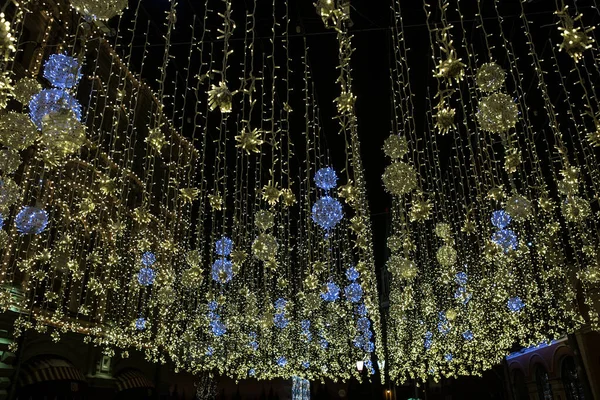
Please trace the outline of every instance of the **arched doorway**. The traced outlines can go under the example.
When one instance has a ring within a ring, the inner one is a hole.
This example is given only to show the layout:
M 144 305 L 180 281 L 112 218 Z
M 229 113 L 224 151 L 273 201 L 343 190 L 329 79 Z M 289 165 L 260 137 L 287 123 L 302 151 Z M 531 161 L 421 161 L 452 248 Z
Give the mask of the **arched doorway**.
M 524 373 L 521 370 L 517 369 L 513 372 L 513 389 L 515 400 L 529 400 L 529 395 L 526 382 Z
M 30 360 L 23 365 L 17 378 L 17 399 L 22 400 L 51 400 L 55 399 L 68 400 L 83 400 L 85 397 L 85 391 L 87 387 L 86 380 L 80 370 L 67 360 L 53 355 L 47 355 L 34 358 Z
M 141 371 L 134 369 L 126 369 L 121 371 L 115 376 L 117 387 L 117 392 L 116 399 L 131 400 L 151 400 L 154 396 L 154 383 L 145 376 Z
M 535 379 L 538 396 L 538 400 L 552 400 L 554 399 L 551 385 L 549 380 L 549 376 L 547 370 L 541 365 L 537 365 L 535 369 Z
M 561 364 L 561 378 L 567 398 L 567 400 L 585 400 L 584 392 L 578 374 L 574 358 L 569 356 L 564 358 Z

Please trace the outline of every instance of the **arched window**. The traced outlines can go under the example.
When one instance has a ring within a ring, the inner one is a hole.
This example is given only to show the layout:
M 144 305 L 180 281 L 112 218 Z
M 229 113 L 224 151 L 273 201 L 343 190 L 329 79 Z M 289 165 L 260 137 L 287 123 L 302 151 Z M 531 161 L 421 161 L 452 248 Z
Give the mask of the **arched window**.
M 585 400 L 582 386 L 579 378 L 578 373 L 575 362 L 573 357 L 567 357 L 562 361 L 561 370 L 561 375 L 562 381 L 567 398 L 567 400 Z
M 520 370 L 516 369 L 513 374 L 513 389 L 515 400 L 529 400 L 529 395 L 524 373 Z
M 551 385 L 549 381 L 548 371 L 541 365 L 537 365 L 535 373 L 535 378 L 538 396 L 538 400 L 553 400 L 553 395 Z

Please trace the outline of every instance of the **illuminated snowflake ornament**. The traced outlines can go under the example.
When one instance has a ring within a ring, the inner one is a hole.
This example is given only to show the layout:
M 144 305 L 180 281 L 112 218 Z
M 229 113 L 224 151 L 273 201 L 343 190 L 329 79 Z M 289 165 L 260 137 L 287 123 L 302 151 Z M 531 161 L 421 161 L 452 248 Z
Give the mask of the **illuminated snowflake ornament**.
M 64 110 L 71 110 L 74 114 L 77 121 L 80 121 L 82 113 L 81 106 L 75 98 L 65 90 L 54 88 L 51 89 L 44 89 L 32 97 L 29 103 L 30 113 L 29 112 L 31 119 L 39 130 L 42 130 L 42 122 L 44 117 L 49 114 Z
M 324 196 L 319 198 L 312 208 L 312 218 L 314 222 L 322 228 L 328 231 L 335 227 L 343 218 L 343 211 L 341 203 L 336 199 L 329 196 Z
M 474 336 L 473 332 L 470 330 L 468 330 L 462 333 L 462 337 L 466 340 L 469 341 L 473 340 Z
M 139 284 L 143 286 L 148 286 L 153 285 L 156 277 L 156 271 L 153 269 L 149 267 L 142 267 L 138 273 L 137 278 Z
M 319 169 L 316 173 L 314 178 L 316 186 L 326 191 L 330 190 L 336 187 L 338 178 L 334 169 L 330 167 L 326 167 Z
M 217 255 L 224 256 L 228 256 L 231 254 L 233 247 L 233 242 L 230 238 L 226 237 L 223 237 L 215 243 L 215 251 Z
M 81 68 L 78 61 L 76 59 L 65 54 L 52 54 L 46 62 L 45 61 L 43 76 L 50 82 L 52 86 L 62 89 L 70 89 L 77 85 L 82 76 L 81 72 Z
M 289 319 L 287 319 L 284 312 L 279 312 L 274 315 L 274 319 L 273 320 L 274 324 L 277 328 L 282 329 L 286 328 L 289 324 Z
M 360 276 L 360 274 L 356 269 L 355 267 L 351 266 L 346 271 L 346 276 L 349 281 L 353 282 L 357 280 Z
M 326 284 L 324 288 L 324 292 L 321 293 L 321 297 L 324 301 L 331 302 L 335 302 L 339 297 L 340 289 L 338 285 L 331 281 Z
M 227 283 L 232 279 L 233 275 L 233 264 L 230 260 L 224 259 L 218 259 L 213 263 L 212 268 L 211 274 L 213 280 L 222 284 Z
M 508 309 L 512 312 L 518 312 L 523 308 L 525 307 L 525 303 L 522 301 L 520 297 L 516 296 L 508 299 L 507 305 Z
M 40 234 L 46 229 L 49 219 L 48 213 L 43 209 L 36 207 L 24 206 L 15 218 L 15 225 L 18 231 L 21 235 L 32 234 Z
M 287 358 L 283 356 L 281 356 L 277 358 L 276 362 L 279 367 L 285 367 L 287 364 Z

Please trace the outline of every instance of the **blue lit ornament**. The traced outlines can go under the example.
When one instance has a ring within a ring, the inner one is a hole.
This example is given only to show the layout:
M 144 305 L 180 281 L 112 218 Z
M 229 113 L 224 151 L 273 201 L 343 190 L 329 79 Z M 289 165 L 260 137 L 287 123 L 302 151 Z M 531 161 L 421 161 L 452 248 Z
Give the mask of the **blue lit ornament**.
M 306 361 L 304 361 L 303 360 L 302 365 L 304 369 L 308 369 L 310 366 L 310 362 Z
M 439 319 L 437 327 L 439 332 L 443 334 L 444 335 L 448 334 L 450 331 L 451 327 L 450 323 L 447 318 L 445 312 L 442 311 L 438 313 L 438 317 Z
M 153 265 L 156 261 L 156 257 L 155 254 L 149 251 L 148 251 L 144 253 L 143 252 L 141 259 L 142 264 L 147 267 L 149 267 Z
M 374 352 L 375 347 L 373 342 L 369 341 L 368 341 L 363 348 L 364 351 L 370 353 Z
M 149 286 L 153 284 L 155 280 L 156 274 L 156 273 L 152 268 L 148 267 L 143 267 L 145 268 L 141 268 L 138 274 L 137 278 L 140 285 L 145 286 Z
M 325 350 L 326 349 L 328 348 L 329 344 L 327 340 L 323 338 L 320 339 L 320 344 L 321 348 Z
M 445 355 L 444 358 L 447 362 L 451 362 L 453 359 L 453 355 L 450 353 L 449 353 Z
M 331 302 L 335 302 L 339 297 L 339 295 L 340 289 L 338 285 L 331 281 L 326 284 L 326 292 L 322 293 L 321 294 L 321 298 L 325 301 Z
M 332 189 L 336 187 L 338 178 L 334 169 L 330 167 L 325 167 L 318 170 L 315 175 L 314 179 L 317 187 L 327 191 Z
M 364 332 L 370 329 L 371 324 L 369 319 L 365 317 L 361 317 L 357 322 L 357 327 L 359 331 Z
M 216 311 L 218 307 L 218 302 L 217 302 L 213 300 L 208 303 L 208 309 L 211 311 Z
M 367 311 L 366 307 L 364 303 L 363 303 L 359 305 L 358 306 L 356 310 L 356 311 L 359 316 L 363 316 L 363 317 L 367 315 Z
M 276 361 L 278 366 L 281 367 L 285 367 L 287 365 L 287 361 L 286 357 L 282 356 L 279 356 Z
M 207 356 L 212 356 L 214 353 L 214 348 L 212 346 L 208 346 L 206 353 Z
M 233 273 L 233 265 L 231 261 L 227 259 L 218 259 L 213 263 L 212 268 L 212 276 L 213 280 L 224 284 L 228 282 L 232 279 Z
M 43 117 L 52 113 L 58 112 L 64 109 L 71 110 L 79 122 L 82 114 L 81 106 L 73 96 L 63 89 L 51 88 L 53 89 L 45 89 L 34 95 L 29 102 L 30 114 L 31 119 L 39 130 L 41 130 Z
M 227 331 L 225 324 L 221 321 L 219 316 L 215 315 L 213 320 L 210 323 L 211 330 L 214 335 L 218 337 L 224 335 Z
M 259 347 L 259 346 L 258 342 L 254 341 L 250 341 L 249 344 L 250 347 L 255 351 L 257 351 Z
M 468 278 L 467 274 L 464 272 L 458 272 L 455 276 L 455 282 L 460 285 L 462 286 L 466 285 Z
M 429 331 L 425 333 L 424 340 L 424 345 L 425 349 L 429 350 L 431 348 L 433 341 L 433 333 Z
M 2 229 L 4 224 L 4 216 L 3 218 L 2 214 L 0 214 L 0 229 Z
M 329 196 L 324 196 L 319 198 L 312 208 L 312 218 L 314 222 L 324 229 L 328 231 L 336 226 L 340 222 L 343 217 L 343 211 L 341 203 L 336 199 Z
M 233 241 L 229 238 L 227 237 L 223 237 L 215 243 L 215 250 L 217 255 L 224 256 L 228 256 L 231 254 L 233 246 Z
M 283 329 L 287 327 L 289 323 L 289 319 L 286 318 L 284 312 L 280 312 L 275 314 L 273 319 L 274 321 L 274 325 L 280 329 Z
M 345 288 L 344 292 L 346 297 L 349 301 L 353 303 L 357 303 L 361 301 L 363 294 L 363 290 L 361 286 L 361 285 L 356 282 L 353 282 Z
M 44 210 L 37 207 L 24 206 L 15 218 L 15 225 L 19 233 L 23 235 L 30 234 L 40 234 L 46 229 L 49 220 L 48 213 Z
M 465 305 L 469 302 L 472 297 L 472 294 L 468 293 L 467 290 L 464 286 L 460 286 L 460 288 L 459 286 L 455 292 L 454 297 L 454 298 L 458 300 L 462 300 L 462 303 Z
M 469 341 L 473 340 L 474 336 L 474 335 L 471 330 L 468 330 L 462 333 L 462 337 L 466 340 Z
M 349 281 L 353 282 L 357 280 L 360 276 L 360 274 L 356 269 L 355 267 L 349 267 L 346 271 L 346 276 Z
M 282 298 L 278 298 L 275 302 L 274 305 L 277 310 L 281 310 L 285 308 L 287 304 L 287 300 L 286 300 Z
M 500 229 L 504 229 L 505 228 L 511 223 L 511 219 L 510 215 L 503 210 L 497 210 L 492 213 L 491 222 L 494 226 Z
M 45 61 L 43 76 L 50 82 L 52 86 L 64 89 L 69 89 L 74 87 L 79 81 L 82 75 L 81 72 L 81 68 L 78 62 L 75 58 L 62 54 L 52 54 L 46 62 Z
M 366 344 L 367 340 L 364 336 L 360 335 L 361 336 L 356 336 L 353 341 L 354 346 L 358 348 L 363 348 Z
M 146 329 L 146 319 L 142 317 L 139 317 L 135 322 L 135 326 L 137 330 L 142 331 Z
M 503 248 L 504 252 L 507 253 L 511 250 L 516 250 L 518 246 L 518 240 L 517 236 L 513 230 L 507 229 L 501 229 L 493 234 L 491 240 L 496 244 Z
M 364 363 L 364 367 L 368 370 L 371 375 L 375 374 L 375 371 L 371 360 L 366 360 Z
M 508 299 L 507 305 L 509 310 L 513 312 L 519 312 L 525 305 L 525 303 L 517 296 Z

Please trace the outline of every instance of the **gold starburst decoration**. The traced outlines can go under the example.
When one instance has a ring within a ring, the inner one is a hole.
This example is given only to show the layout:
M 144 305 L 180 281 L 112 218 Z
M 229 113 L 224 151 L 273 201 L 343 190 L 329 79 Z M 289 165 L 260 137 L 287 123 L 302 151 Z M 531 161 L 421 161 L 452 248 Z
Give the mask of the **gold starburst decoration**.
M 183 199 L 185 203 L 191 203 L 195 201 L 198 197 L 200 191 L 196 188 L 183 188 L 179 190 Z
M 285 188 L 287 189 L 283 189 L 280 191 L 281 195 L 282 203 L 285 207 L 289 207 L 293 206 L 296 202 L 296 198 L 294 194 L 290 188 Z
M 224 81 L 220 81 L 219 85 L 212 85 L 212 89 L 208 93 L 208 98 L 209 106 L 211 111 L 219 108 L 222 113 L 228 113 L 232 111 L 232 100 L 233 96 L 232 92 L 228 89 L 227 85 Z
M 255 153 L 259 153 L 260 151 L 259 147 L 264 143 L 261 138 L 263 131 L 259 129 L 255 128 L 251 130 L 245 129 L 239 135 L 235 136 L 235 140 L 239 143 L 236 146 L 246 151 L 247 154 Z
M 459 82 L 463 80 L 464 76 L 465 64 L 463 63 L 461 58 L 457 58 L 455 52 L 452 51 L 448 54 L 447 58 L 439 62 L 435 76 L 439 78 L 443 78 L 451 83 L 454 81 Z
M 356 200 L 357 192 L 356 194 L 356 189 L 353 185 L 353 181 L 349 180 L 347 184 L 343 185 L 338 189 L 338 193 L 339 197 L 344 199 L 348 204 L 353 204 Z
M 504 189 L 501 185 L 493 188 L 489 190 L 487 194 L 487 198 L 493 200 L 497 201 L 501 201 L 504 199 L 505 195 Z
M 468 218 L 466 218 L 464 223 L 461 229 L 461 231 L 470 235 L 476 232 L 476 228 L 477 228 L 476 224 L 472 219 Z
M 140 224 L 144 225 L 150 223 L 151 219 L 151 215 L 149 211 L 143 207 L 139 207 L 134 210 L 133 216 L 134 220 Z
M 580 20 L 582 17 L 582 13 L 574 18 L 571 17 L 568 12 L 568 6 L 566 6 L 560 11 L 555 12 L 561 19 L 562 26 L 558 28 L 564 41 L 559 46 L 559 51 L 564 51 L 568 54 L 577 62 L 583 58 L 584 51 L 591 49 L 594 41 L 589 34 L 593 31 L 594 27 L 582 29 L 581 27 L 575 27 L 575 22 Z
M 144 142 L 148 143 L 157 153 L 160 153 L 162 149 L 167 143 L 165 136 L 160 126 L 150 129 L 147 137 Z
M 265 201 L 270 205 L 272 206 L 276 205 L 279 200 L 281 193 L 280 191 L 273 182 L 268 183 L 270 184 L 264 186 L 262 192 L 262 196 Z
M 437 111 L 434 117 L 435 121 L 435 126 L 438 132 L 442 135 L 444 135 L 448 133 L 452 130 L 456 128 L 455 121 L 455 117 L 456 113 L 455 109 L 445 105 L 441 103 L 439 107 L 438 105 Z
M 562 212 L 566 220 L 570 222 L 577 223 L 582 222 L 586 219 L 591 215 L 591 209 L 590 205 L 588 201 L 578 196 L 569 196 L 563 201 L 562 206 Z
M 352 112 L 356 99 L 356 98 L 352 93 L 348 92 L 342 92 L 335 100 L 337 107 L 339 113 L 343 114 Z
M 231 253 L 231 259 L 234 265 L 242 265 L 245 261 L 247 257 L 247 255 L 245 251 L 241 250 L 236 250 Z
M 101 176 L 98 181 L 98 184 L 100 192 L 105 195 L 112 195 L 115 193 L 116 189 L 116 183 L 110 177 L 106 176 Z
M 216 211 L 221 211 L 223 207 L 223 199 L 219 193 L 213 193 L 215 194 L 210 194 L 208 195 L 209 203 L 212 209 Z
M 429 219 L 433 206 L 428 199 L 419 199 L 414 201 L 410 210 L 410 222 L 423 222 Z

